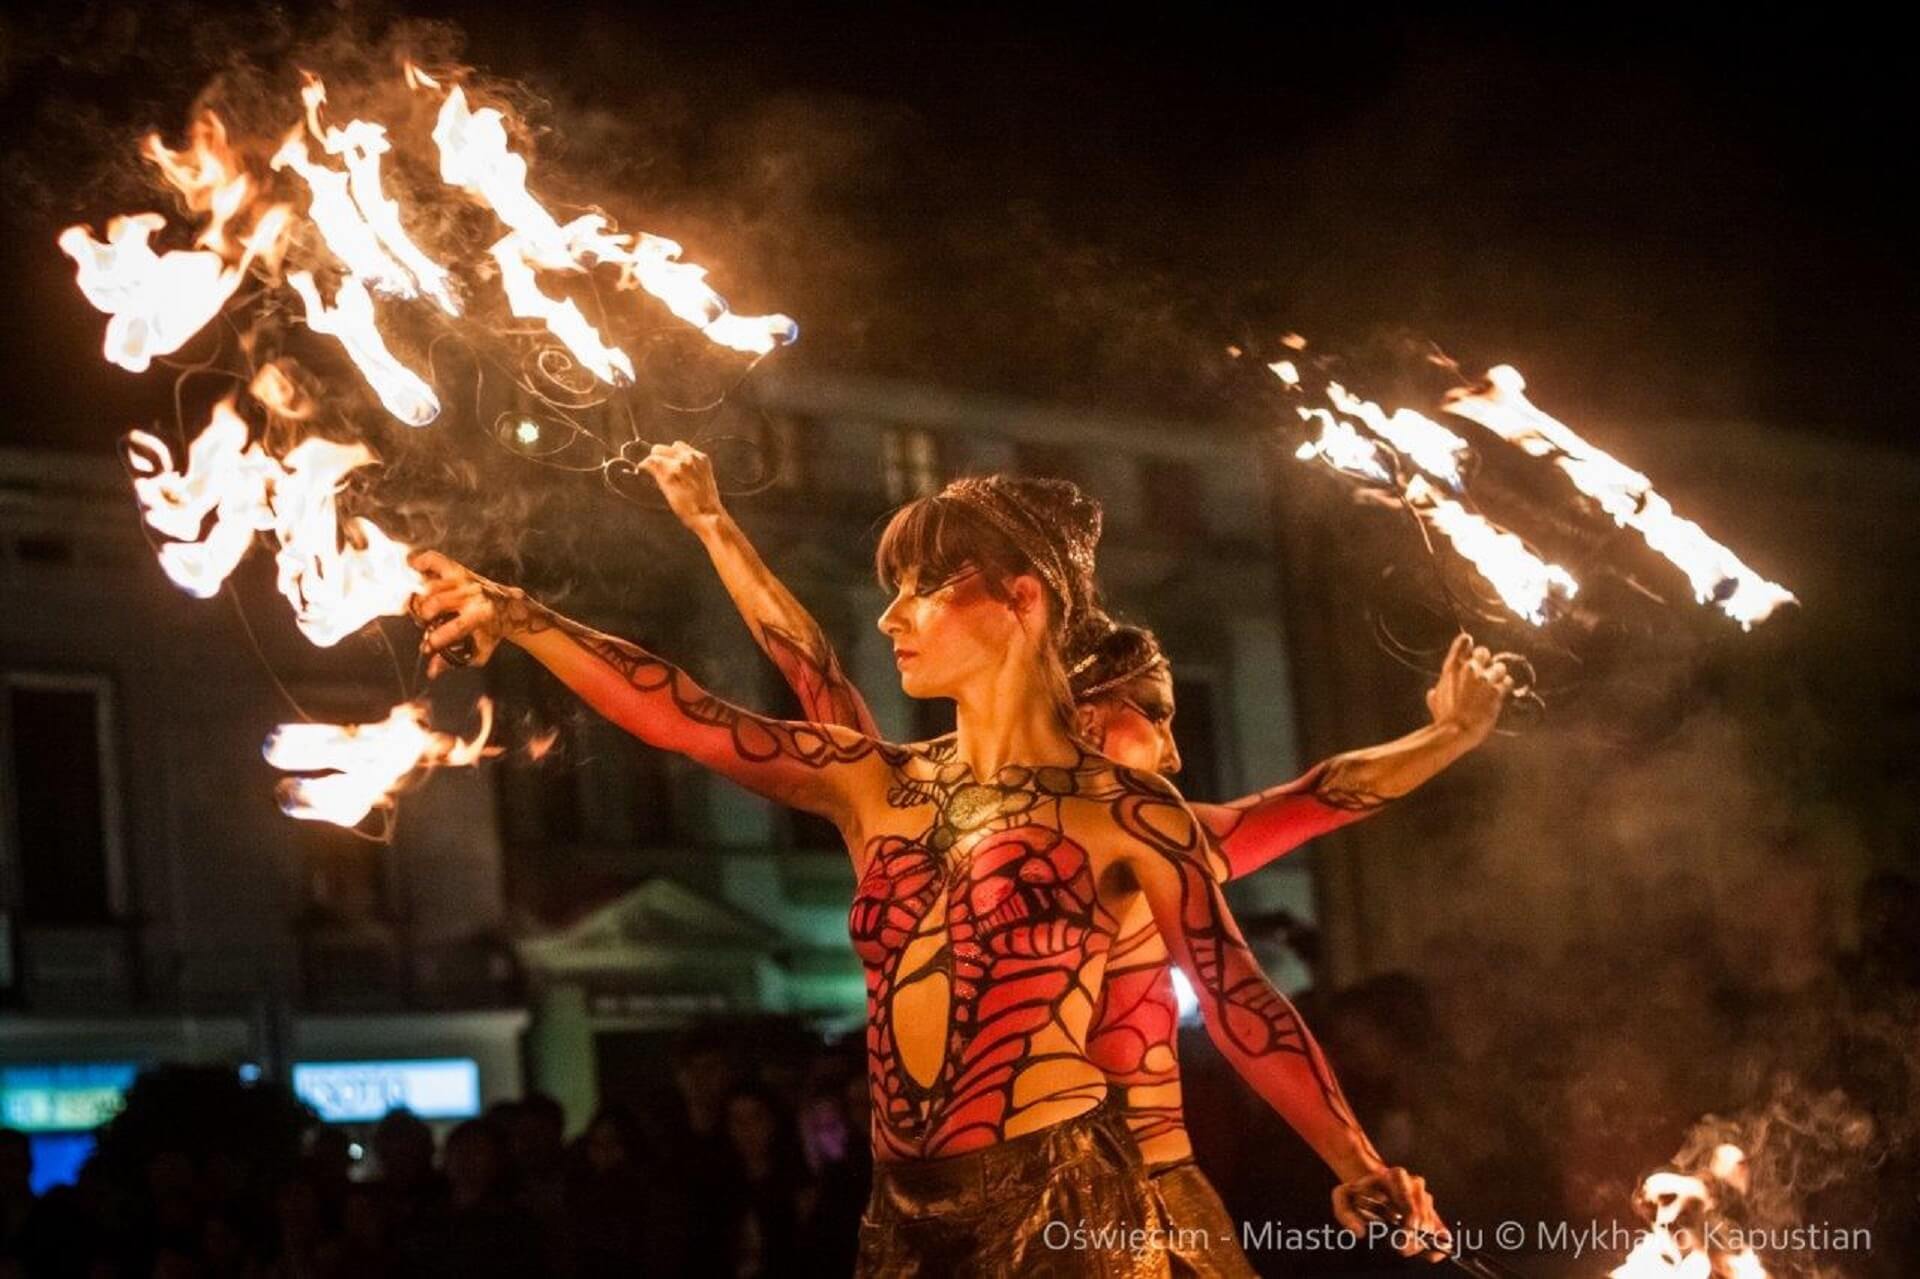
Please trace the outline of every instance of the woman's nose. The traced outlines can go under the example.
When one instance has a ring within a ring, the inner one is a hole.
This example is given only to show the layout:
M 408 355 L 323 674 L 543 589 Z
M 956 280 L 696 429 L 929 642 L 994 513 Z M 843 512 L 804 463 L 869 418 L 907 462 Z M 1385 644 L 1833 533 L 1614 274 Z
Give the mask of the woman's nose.
M 881 614 L 876 624 L 881 633 L 891 638 L 902 632 L 906 628 L 902 615 L 904 599 L 896 597 Z
M 1182 758 L 1170 730 L 1162 729 L 1162 773 L 1169 775 L 1179 774 L 1182 767 Z

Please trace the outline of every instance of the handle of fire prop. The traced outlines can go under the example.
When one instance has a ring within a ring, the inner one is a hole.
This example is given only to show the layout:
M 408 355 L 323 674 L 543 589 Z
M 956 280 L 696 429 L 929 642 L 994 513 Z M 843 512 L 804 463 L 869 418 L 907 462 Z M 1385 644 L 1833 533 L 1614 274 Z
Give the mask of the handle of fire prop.
M 438 650 L 439 655 L 450 665 L 458 667 L 465 667 L 471 664 L 477 654 L 472 637 L 464 637 Z M 428 622 L 429 631 L 456 619 L 456 613 L 449 611 L 437 615 Z

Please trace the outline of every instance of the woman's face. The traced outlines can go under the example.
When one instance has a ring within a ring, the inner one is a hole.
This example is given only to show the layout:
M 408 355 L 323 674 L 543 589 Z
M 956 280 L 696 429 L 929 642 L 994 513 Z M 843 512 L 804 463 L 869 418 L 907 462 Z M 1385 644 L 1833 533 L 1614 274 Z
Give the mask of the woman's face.
M 1163 666 L 1081 706 L 1083 732 L 1100 752 L 1116 762 L 1139 771 L 1171 775 L 1178 773 L 1182 762 L 1171 730 L 1175 709 L 1174 691 L 1170 674 Z
M 1020 617 L 1041 599 L 1035 580 L 1023 576 L 1010 582 L 1011 600 L 995 598 L 979 570 L 969 566 L 941 581 L 922 581 L 918 570 L 908 569 L 900 578 L 895 597 L 878 620 L 878 627 L 891 641 L 904 692 L 914 698 L 952 697 L 970 682 L 1003 666 L 1011 649 L 1026 643 Z

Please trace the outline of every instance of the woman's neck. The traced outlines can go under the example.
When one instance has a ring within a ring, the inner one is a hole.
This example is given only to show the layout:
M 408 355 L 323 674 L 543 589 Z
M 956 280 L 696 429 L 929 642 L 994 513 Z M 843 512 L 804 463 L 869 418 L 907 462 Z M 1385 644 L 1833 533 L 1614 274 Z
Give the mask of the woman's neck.
M 1037 671 L 1005 669 L 956 697 L 956 754 L 978 780 L 987 780 L 1011 764 L 1072 766 L 1081 755 L 1062 723 L 1052 695 Z

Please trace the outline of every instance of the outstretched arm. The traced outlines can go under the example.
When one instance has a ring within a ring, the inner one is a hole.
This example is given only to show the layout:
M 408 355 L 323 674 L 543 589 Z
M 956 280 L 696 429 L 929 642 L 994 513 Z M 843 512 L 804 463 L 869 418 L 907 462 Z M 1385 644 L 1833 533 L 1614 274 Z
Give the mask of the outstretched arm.
M 758 646 L 778 668 L 799 699 L 804 717 L 819 723 L 841 725 L 874 738 L 879 734 L 867 704 L 845 673 L 838 656 L 815 619 L 771 571 L 722 504 L 708 455 L 682 441 L 669 445 L 656 445 L 639 467 L 655 478 L 675 515 L 698 537 Z
M 1333 756 L 1295 780 L 1224 805 L 1194 805 L 1192 809 L 1225 854 L 1230 879 L 1252 872 L 1312 839 L 1380 810 L 1386 803 L 1410 793 L 1483 743 L 1491 733 L 1514 682 L 1504 662 L 1463 633 L 1453 641 L 1436 684 L 1425 696 L 1433 722 L 1394 741 Z
M 1236 1070 L 1327 1163 L 1340 1183 L 1334 1194 L 1334 1213 L 1347 1228 L 1365 1234 L 1367 1223 L 1355 1200 L 1368 1194 L 1394 1202 L 1407 1216 L 1408 1224 L 1443 1237 L 1446 1232 L 1421 1179 L 1387 1166 L 1364 1132 L 1321 1049 L 1290 1001 L 1266 977 L 1235 923 L 1209 856 L 1205 831 L 1176 794 L 1158 780 L 1135 774 L 1122 785 L 1132 792 L 1115 807 L 1120 824 L 1134 837 L 1132 867 L 1170 954 L 1192 986 L 1211 1039 Z
M 464 638 L 473 643 L 476 661 L 485 662 L 500 642 L 512 642 L 530 653 L 607 719 L 648 744 L 683 754 L 765 797 L 833 819 L 844 831 L 852 828 L 855 797 L 865 788 L 884 787 L 886 745 L 844 728 L 771 719 L 739 708 L 708 693 L 682 670 L 637 645 L 587 628 L 530 599 L 523 591 L 486 580 L 434 552 L 420 552 L 411 561 L 429 581 L 415 606 L 416 615 L 431 620 L 422 645 L 434 654 L 428 673 L 436 676 L 448 667 L 447 650 Z

